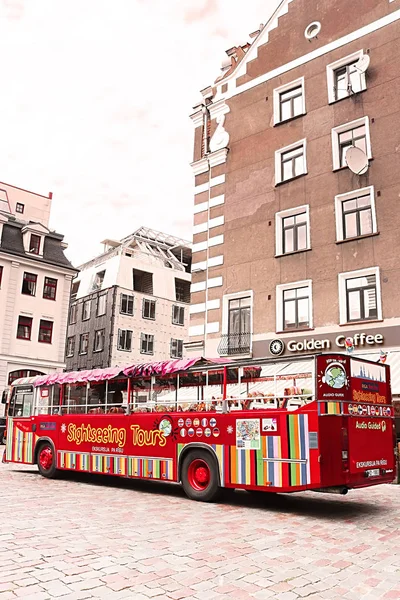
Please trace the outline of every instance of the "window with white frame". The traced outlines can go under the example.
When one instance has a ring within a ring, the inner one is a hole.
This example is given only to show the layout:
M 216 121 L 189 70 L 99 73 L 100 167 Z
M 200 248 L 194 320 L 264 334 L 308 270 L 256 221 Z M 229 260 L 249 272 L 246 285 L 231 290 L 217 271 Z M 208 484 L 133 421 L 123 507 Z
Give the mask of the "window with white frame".
M 84 321 L 90 319 L 91 309 L 91 300 L 87 300 L 83 302 L 82 307 L 82 321 Z
M 102 330 L 96 330 L 94 336 L 94 342 L 93 351 L 95 352 L 99 352 L 104 350 L 105 338 L 105 329 L 100 329 Z
M 358 67 L 358 62 L 363 55 L 363 51 L 361 50 L 336 61 L 327 66 L 328 102 L 332 103 L 362 91 L 366 90 L 366 74 L 362 72 Z
M 68 357 L 72 357 L 74 356 L 75 348 L 75 336 L 72 336 L 67 338 L 67 343 L 66 356 Z
M 382 318 L 380 277 L 379 266 L 373 268 L 339 274 L 339 292 L 340 314 L 340 323 L 342 324 L 361 321 L 378 320 Z
M 305 205 L 276 213 L 276 255 L 281 255 L 306 250 L 310 248 L 310 231 L 309 206 Z
M 100 316 L 105 315 L 106 311 L 107 296 L 106 294 L 102 294 L 98 296 L 97 301 L 96 316 Z
M 377 232 L 377 225 L 374 190 L 373 186 L 364 188 L 336 196 L 335 201 L 337 242 L 372 234 Z
M 118 341 L 117 346 L 118 350 L 127 351 L 131 351 L 132 345 L 132 338 L 133 332 L 130 330 L 123 330 L 119 329 L 118 332 Z
M 305 114 L 305 104 L 304 77 L 284 85 L 274 90 L 274 123 L 275 125 L 301 115 Z
M 120 301 L 120 313 L 123 314 L 132 316 L 134 313 L 134 296 L 126 294 L 121 294 Z
M 142 333 L 141 336 L 140 354 L 149 354 L 151 355 L 154 354 L 154 335 Z
M 184 307 L 177 305 L 173 305 L 172 308 L 172 323 L 176 325 L 180 325 L 183 326 L 184 324 L 184 315 L 185 311 Z
M 312 328 L 312 281 L 305 281 L 281 285 L 277 285 L 277 296 L 276 300 L 277 312 L 277 331 L 290 331 L 300 329 Z
M 370 160 L 372 156 L 370 137 L 369 122 L 368 116 L 351 122 L 332 129 L 333 170 L 347 166 L 346 159 L 346 152 L 351 146 L 355 146 L 363 151 Z
M 183 354 L 183 340 L 171 338 L 170 349 L 170 354 L 171 358 L 182 358 Z
M 306 140 L 301 140 L 301 141 L 281 149 L 275 152 L 275 179 L 276 185 L 283 182 L 288 181 L 294 178 L 307 173 L 306 154 Z

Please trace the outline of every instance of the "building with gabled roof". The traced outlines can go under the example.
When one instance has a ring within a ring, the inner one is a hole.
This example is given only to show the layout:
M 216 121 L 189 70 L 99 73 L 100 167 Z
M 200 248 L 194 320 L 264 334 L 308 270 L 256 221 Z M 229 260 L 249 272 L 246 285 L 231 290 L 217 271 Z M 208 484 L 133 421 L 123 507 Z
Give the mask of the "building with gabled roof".
M 48 225 L 52 196 L 43 196 L 8 184 L 0 183 L 0 393 L 16 378 L 62 371 L 65 367 L 64 352 L 71 283 L 76 271 L 64 254 L 66 247 L 63 236 L 49 229 Z
M 104 251 L 100 255 L 80 266 L 80 273 L 73 282 L 67 339 L 66 354 L 67 369 L 72 370 L 119 366 L 130 363 L 181 357 L 183 353 L 183 344 L 187 337 L 189 314 L 191 270 L 191 244 L 182 239 L 141 226 L 133 233 L 119 240 L 107 239 L 103 241 Z
M 192 166 L 195 179 L 191 313 L 187 351 L 208 356 L 261 357 L 280 354 L 291 356 L 311 351 L 345 350 L 390 362 L 394 394 L 400 394 L 400 311 L 398 299 L 400 269 L 398 263 L 400 215 L 398 208 L 399 171 L 398 160 L 400 117 L 397 98 L 400 85 L 400 6 L 392 0 L 284 0 L 265 24 L 260 26 L 243 44 L 229 49 L 216 81 L 202 90 L 202 102 L 194 107 L 191 117 L 194 127 L 194 158 Z

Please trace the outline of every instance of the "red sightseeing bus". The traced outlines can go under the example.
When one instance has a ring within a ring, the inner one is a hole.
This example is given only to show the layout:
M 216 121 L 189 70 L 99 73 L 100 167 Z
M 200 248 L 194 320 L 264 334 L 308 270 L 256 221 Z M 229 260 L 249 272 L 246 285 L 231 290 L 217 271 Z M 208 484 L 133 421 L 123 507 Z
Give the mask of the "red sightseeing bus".
M 17 380 L 13 384 L 8 406 L 6 449 L 3 458 L 6 463 L 37 464 L 41 475 L 52 478 L 61 470 L 108 474 L 125 477 L 180 482 L 189 498 L 205 501 L 215 500 L 221 488 L 238 488 L 268 492 L 292 492 L 308 490 L 345 493 L 350 489 L 392 482 L 395 477 L 394 420 L 391 398 L 389 367 L 347 355 L 323 354 L 292 359 L 278 358 L 255 361 L 232 362 L 199 358 L 133 365 L 129 367 L 60 373 Z

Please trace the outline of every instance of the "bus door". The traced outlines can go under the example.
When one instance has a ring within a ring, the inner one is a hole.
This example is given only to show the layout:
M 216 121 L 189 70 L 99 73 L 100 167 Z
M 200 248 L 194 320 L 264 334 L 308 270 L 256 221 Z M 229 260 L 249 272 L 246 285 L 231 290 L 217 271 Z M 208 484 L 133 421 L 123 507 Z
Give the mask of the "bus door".
M 32 425 L 34 390 L 33 385 L 18 385 L 13 388 L 8 406 L 7 415 L 6 445 L 5 460 L 29 464 L 33 464 L 33 439 L 34 435 Z

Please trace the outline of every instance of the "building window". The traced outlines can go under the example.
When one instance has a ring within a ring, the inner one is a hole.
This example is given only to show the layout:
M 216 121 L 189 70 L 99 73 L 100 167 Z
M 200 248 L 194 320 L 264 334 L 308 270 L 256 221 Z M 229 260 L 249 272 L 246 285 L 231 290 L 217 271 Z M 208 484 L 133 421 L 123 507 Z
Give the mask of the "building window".
M 36 292 L 37 279 L 37 275 L 30 273 L 24 272 L 23 279 L 22 288 L 21 293 L 26 295 L 35 296 Z
M 1 287 L 2 282 L 3 270 L 3 266 L 0 266 L 0 289 Z
M 301 141 L 279 150 L 275 152 L 275 179 L 276 185 L 283 182 L 288 181 L 294 178 L 307 173 L 306 156 L 306 140 Z
M 82 305 L 82 321 L 84 321 L 90 319 L 91 309 L 91 300 L 86 300 L 88 301 L 84 301 Z
M 363 50 L 343 58 L 327 66 L 327 75 L 328 95 L 329 103 L 332 103 L 362 91 L 366 89 L 366 74 L 361 72 L 357 66 L 360 59 L 363 55 Z
M 170 354 L 171 358 L 182 358 L 183 354 L 183 340 L 175 339 L 171 338 L 170 349 Z
M 123 330 L 119 329 L 118 332 L 118 350 L 127 351 L 131 351 L 132 345 L 132 336 L 133 332 L 130 330 Z
M 352 146 L 354 146 L 362 150 L 366 155 L 368 159 L 372 158 L 369 127 L 369 120 L 367 116 L 363 118 L 332 129 L 332 136 L 333 164 L 333 169 L 339 169 L 347 166 L 346 159 L 347 150 Z
M 39 255 L 40 253 L 41 237 L 37 235 L 31 234 L 30 239 L 29 248 L 29 252 L 33 254 Z
M 374 187 L 369 187 L 353 191 L 349 193 L 339 195 L 335 197 L 336 226 L 337 234 L 337 241 L 341 241 L 377 233 L 377 225 L 375 205 Z
M 75 304 L 72 304 L 70 308 L 69 320 L 69 324 L 74 324 L 77 322 L 77 318 L 78 306 L 75 302 Z
M 107 294 L 102 294 L 98 296 L 97 300 L 96 315 L 97 317 L 105 315 L 106 311 Z
M 93 351 L 95 352 L 99 352 L 104 350 L 105 336 L 105 329 L 103 329 L 95 331 L 94 338 L 94 342 Z
M 142 271 L 137 269 L 133 269 L 133 290 L 146 294 L 153 295 L 153 274 L 149 272 Z
M 74 281 L 76 282 L 72 282 L 71 289 L 71 299 L 73 302 L 76 298 L 79 290 L 80 285 L 80 281 Z
M 140 354 L 149 354 L 151 355 L 154 354 L 154 335 L 142 333 L 141 336 Z
M 381 299 L 380 276 L 379 268 L 376 267 L 359 271 L 351 272 L 339 274 L 339 290 L 340 312 L 340 320 L 341 324 L 363 321 L 382 319 Z
M 294 252 L 305 250 L 310 248 L 310 231 L 309 206 L 307 205 L 280 212 L 276 214 L 276 255 L 278 256 Z
M 72 336 L 67 338 L 67 345 L 66 356 L 68 357 L 72 357 L 74 356 L 75 348 L 75 336 Z
M 289 331 L 299 329 L 312 328 L 312 288 L 311 281 L 304 281 L 291 284 L 286 284 L 277 286 L 277 331 Z
M 129 295 L 125 294 L 121 294 L 120 301 L 120 313 L 123 314 L 132 316 L 134 313 L 134 296 Z
M 25 317 L 19 316 L 17 331 L 17 338 L 20 339 L 31 340 L 32 324 L 33 319 L 29 317 Z
M 57 281 L 57 279 L 49 278 L 50 277 L 45 277 L 44 283 L 43 294 L 43 298 L 47 299 L 54 300 L 56 299 Z
M 252 316 L 252 292 L 237 292 L 239 293 L 230 294 L 223 297 L 223 310 L 222 335 L 218 350 L 219 355 L 231 355 L 246 354 L 250 352 L 251 348 Z
M 96 273 L 93 282 L 92 287 L 92 291 L 99 290 L 101 289 L 104 281 L 106 271 L 104 269 L 103 271 Z
M 87 354 L 88 350 L 89 338 L 89 333 L 85 333 L 80 335 L 79 352 L 79 354 Z
M 186 303 L 190 303 L 190 282 L 188 281 L 175 278 L 175 291 L 176 301 Z
M 20 203 L 17 202 L 16 205 L 16 212 L 22 214 L 24 213 L 24 204 Z
M 156 316 L 156 301 L 154 300 L 147 299 L 143 299 L 142 308 L 142 316 L 144 319 L 148 319 L 155 320 Z
M 51 344 L 52 341 L 53 323 L 52 321 L 42 320 L 40 320 L 40 323 L 38 339 L 39 342 Z
M 185 308 L 181 306 L 175 305 L 173 305 L 172 310 L 172 323 L 176 325 L 180 325 L 183 326 L 184 324 L 184 320 Z
M 293 118 L 297 116 L 305 114 L 305 103 L 304 82 L 304 78 L 299 79 L 274 90 L 274 123 L 275 125 Z

